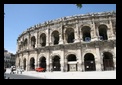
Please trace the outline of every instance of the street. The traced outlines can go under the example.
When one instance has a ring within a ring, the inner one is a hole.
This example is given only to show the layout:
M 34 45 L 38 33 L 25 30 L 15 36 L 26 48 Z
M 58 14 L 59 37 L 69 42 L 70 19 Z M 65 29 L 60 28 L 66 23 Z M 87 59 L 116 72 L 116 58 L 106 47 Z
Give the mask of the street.
M 9 79 L 7 78 L 11 79 L 44 79 L 42 78 L 41 78 L 29 76 L 24 75 L 20 74 L 13 74 L 5 73 L 4 75 L 6 78 L 4 79 Z

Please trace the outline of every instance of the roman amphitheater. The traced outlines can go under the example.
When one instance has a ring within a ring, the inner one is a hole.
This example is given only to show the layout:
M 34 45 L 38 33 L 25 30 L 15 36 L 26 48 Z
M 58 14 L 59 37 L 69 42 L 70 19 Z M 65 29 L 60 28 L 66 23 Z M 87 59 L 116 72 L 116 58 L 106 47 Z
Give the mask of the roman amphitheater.
M 116 70 L 116 13 L 115 11 L 112 11 L 108 12 L 100 12 L 96 13 L 82 14 L 70 16 L 65 17 L 54 20 L 52 20 L 45 22 L 41 24 L 38 24 L 29 28 L 20 35 L 19 36 L 17 40 L 16 64 L 16 67 L 22 67 L 27 71 L 31 71 L 36 69 L 34 68 L 40 67 L 45 68 L 47 72 L 58 71 L 66 72 L 73 71 L 81 71 L 79 72 L 88 71 L 101 71 L 112 70 Z

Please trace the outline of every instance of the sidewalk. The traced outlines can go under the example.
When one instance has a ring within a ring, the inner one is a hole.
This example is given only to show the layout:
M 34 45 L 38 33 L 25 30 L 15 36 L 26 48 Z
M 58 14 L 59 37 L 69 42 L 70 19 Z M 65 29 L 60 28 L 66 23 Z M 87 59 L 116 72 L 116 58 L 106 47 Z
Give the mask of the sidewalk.
M 41 78 L 48 79 L 116 79 L 116 71 L 99 71 L 85 72 L 43 72 L 29 71 L 25 71 L 20 75 L 27 75 Z M 10 71 L 8 68 L 6 73 L 10 73 Z

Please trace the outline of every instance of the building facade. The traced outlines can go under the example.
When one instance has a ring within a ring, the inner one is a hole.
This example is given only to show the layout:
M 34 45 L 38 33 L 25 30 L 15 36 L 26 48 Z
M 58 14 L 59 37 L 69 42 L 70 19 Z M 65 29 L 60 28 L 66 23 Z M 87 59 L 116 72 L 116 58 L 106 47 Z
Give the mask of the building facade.
M 10 63 L 11 56 L 9 52 L 8 51 L 4 49 L 4 66 L 8 68 L 11 66 Z
M 11 57 L 10 62 L 11 66 L 15 66 L 15 61 L 16 59 L 15 54 L 11 53 Z
M 16 59 L 15 54 L 11 53 L 4 49 L 4 65 L 6 68 L 10 68 L 11 66 L 15 66 L 15 61 Z
M 16 67 L 21 66 L 26 70 L 28 71 L 33 70 L 38 67 L 42 67 L 46 69 L 46 71 L 60 71 L 64 72 L 73 71 L 98 71 L 111 70 L 115 70 L 116 68 L 116 12 L 112 11 L 114 12 L 105 12 L 88 14 L 84 14 L 72 16 L 64 17 L 59 19 L 48 21 L 42 24 L 38 24 L 34 26 L 29 28 L 20 35 L 17 40 L 18 48 L 16 55 Z

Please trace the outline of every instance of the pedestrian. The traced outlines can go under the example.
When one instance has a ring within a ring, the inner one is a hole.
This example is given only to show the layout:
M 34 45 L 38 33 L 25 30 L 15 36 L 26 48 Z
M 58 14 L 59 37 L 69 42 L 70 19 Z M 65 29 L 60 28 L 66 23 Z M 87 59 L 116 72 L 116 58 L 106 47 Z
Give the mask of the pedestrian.
M 14 73 L 13 72 L 13 66 L 11 66 L 11 70 L 10 74 Z

